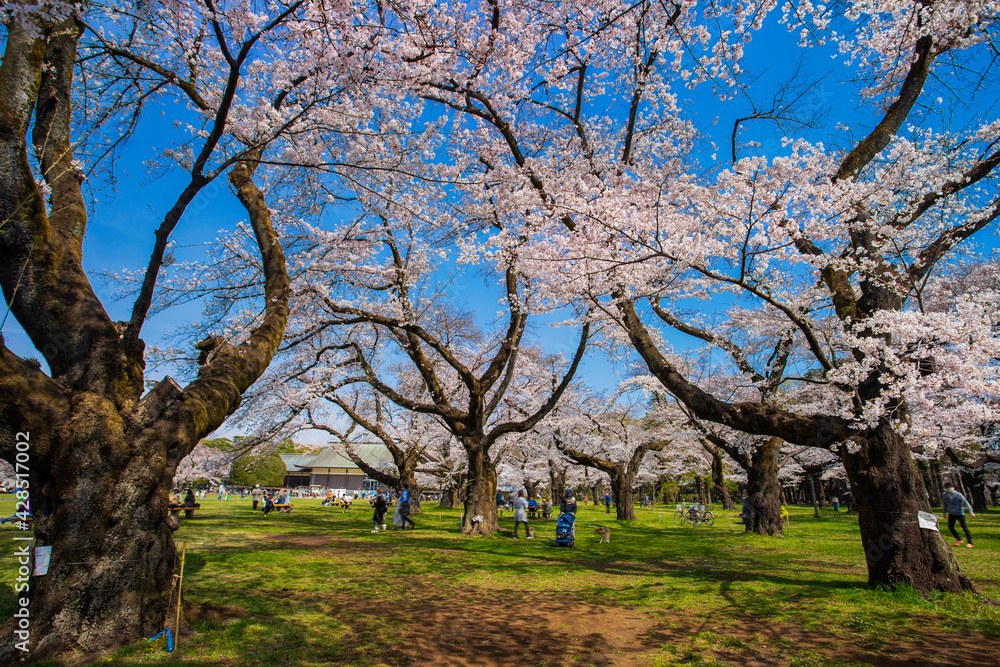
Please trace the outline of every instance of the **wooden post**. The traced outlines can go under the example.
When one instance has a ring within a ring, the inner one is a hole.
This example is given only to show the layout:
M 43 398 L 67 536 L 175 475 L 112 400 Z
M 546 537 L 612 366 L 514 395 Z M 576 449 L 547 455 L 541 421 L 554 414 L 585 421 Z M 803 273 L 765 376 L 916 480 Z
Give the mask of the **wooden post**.
M 180 567 L 180 572 L 178 582 L 178 595 L 176 616 L 175 623 L 175 648 L 179 643 L 179 620 L 181 612 L 182 596 L 182 588 L 183 576 L 186 552 L 186 539 L 182 546 L 182 555 Z

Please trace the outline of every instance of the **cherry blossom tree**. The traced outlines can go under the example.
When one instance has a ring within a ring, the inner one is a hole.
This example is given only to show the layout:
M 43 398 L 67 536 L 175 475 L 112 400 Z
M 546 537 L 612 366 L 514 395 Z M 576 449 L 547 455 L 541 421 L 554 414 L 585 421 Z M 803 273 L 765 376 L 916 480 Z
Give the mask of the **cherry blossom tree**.
M 996 455 L 995 420 L 988 406 L 996 400 L 996 396 L 980 392 L 970 395 L 963 388 L 942 382 L 911 401 L 911 421 L 906 436 L 912 447 L 925 482 L 926 490 L 934 506 L 940 505 L 941 483 L 941 463 L 959 486 L 963 485 L 976 512 L 987 510 L 986 482 L 998 461 Z M 942 314 L 971 307 L 989 311 L 1000 290 L 1000 265 L 995 255 L 984 257 L 973 254 L 959 255 L 944 263 L 938 274 L 918 290 L 915 297 L 922 312 Z M 932 353 L 923 357 L 924 372 L 933 371 L 939 362 Z M 994 317 L 992 328 L 1000 324 L 1000 318 Z M 995 356 L 990 363 L 997 363 Z
M 427 419 L 419 419 L 422 415 L 415 413 L 399 415 L 389 406 L 383 406 L 383 399 L 377 395 L 370 399 L 371 411 L 364 410 L 357 401 L 349 403 L 336 394 L 328 399 L 341 408 L 352 421 L 351 427 L 341 432 L 315 420 L 310 412 L 309 419 L 310 427 L 328 432 L 337 437 L 345 454 L 369 477 L 394 490 L 406 489 L 411 492 L 411 512 L 420 513 L 419 485 L 417 479 L 418 465 L 427 458 L 423 454 L 433 440 L 449 436 L 434 422 Z M 358 452 L 351 437 L 355 426 L 359 426 L 376 437 L 387 449 L 392 459 L 394 471 L 382 470 L 366 461 Z
M 524 238 L 523 265 L 558 301 L 575 292 L 602 305 L 660 383 L 703 420 L 803 447 L 835 448 L 842 458 L 856 500 L 871 585 L 954 591 L 972 588 L 939 534 L 919 529 L 915 513 L 928 508 L 905 436 L 911 403 L 931 384 L 980 394 L 993 392 L 991 315 L 971 305 L 942 314 L 923 313 L 910 300 L 944 257 L 1000 216 L 994 185 L 1000 123 L 993 115 L 997 86 L 990 52 L 998 7 L 985 2 L 848 2 L 831 6 L 763 3 L 705 8 L 695 3 L 493 3 L 400 13 L 397 50 L 416 93 L 453 117 L 452 168 L 464 177 L 456 191 L 495 210 L 508 238 Z M 724 164 L 712 157 L 711 123 L 680 99 L 685 90 L 709 91 L 738 118 L 746 112 L 736 92 L 748 80 L 744 67 L 758 31 L 779 29 L 778 22 L 800 34 L 801 48 L 820 54 L 840 49 L 845 77 L 859 83 L 840 95 L 879 115 L 872 125 L 860 116 L 828 129 L 828 142 L 800 135 Z M 692 300 L 711 296 L 721 302 L 745 299 L 745 310 L 769 312 L 805 344 L 799 384 L 821 383 L 824 401 L 792 408 L 761 401 L 715 396 L 678 369 L 655 327 L 672 328 L 653 308 L 678 316 Z M 928 353 L 935 357 L 935 373 L 922 373 Z M 488 253 L 494 238 L 469 251 Z M 937 76 L 953 67 L 961 77 Z
M 628 386 L 609 397 L 589 396 L 587 401 L 575 402 L 572 408 L 562 407 L 559 420 L 552 420 L 546 425 L 558 450 L 575 463 L 604 472 L 608 477 L 612 499 L 616 508 L 617 520 L 635 520 L 633 489 L 648 453 L 660 451 L 672 443 L 673 424 L 660 420 L 645 418 L 645 402 L 625 395 Z
M 786 378 L 786 370 L 801 339 L 779 322 L 739 308 L 730 309 L 726 320 L 709 328 L 696 321 L 667 310 L 659 299 L 652 298 L 652 311 L 663 324 L 706 344 L 706 348 L 698 351 L 703 355 L 710 350 L 702 365 L 701 375 L 707 378 L 700 385 L 712 393 L 766 406 L 780 406 L 789 400 L 781 390 Z M 720 482 L 723 451 L 746 473 L 746 484 L 749 501 L 748 530 L 763 535 L 782 535 L 779 473 L 784 442 L 781 438 L 755 436 L 704 421 L 685 402 L 679 402 L 691 426 L 700 433 L 699 442 L 712 458 L 711 470 L 714 486 L 725 488 Z M 681 361 L 675 362 L 690 375 L 699 365 L 689 358 L 681 367 Z M 651 387 L 654 396 L 661 402 L 662 389 Z M 718 353 L 725 354 L 724 361 L 718 359 Z M 724 505 L 728 491 L 723 494 Z
M 177 467 L 173 480 L 173 486 L 189 484 L 198 479 L 206 479 L 211 485 L 216 485 L 229 475 L 229 471 L 234 457 L 234 453 L 231 447 L 220 447 L 222 443 L 208 444 L 203 440 L 192 449 L 190 453 L 181 460 Z
M 948 62 L 950 53 L 975 44 L 966 37 L 982 29 L 977 18 L 960 30 L 939 25 L 945 5 L 899 7 L 893 15 L 900 39 L 889 46 L 873 30 L 887 28 L 873 16 L 857 30 L 857 44 L 865 44 L 865 56 L 911 63 L 901 71 L 880 73 L 897 84 L 896 100 L 888 107 L 881 123 L 848 149 L 829 152 L 803 142 L 792 147 L 791 155 L 771 162 L 748 158 L 720 175 L 695 206 L 697 225 L 709 227 L 717 256 L 700 258 L 683 253 L 663 252 L 662 259 L 690 266 L 691 288 L 734 291 L 783 313 L 805 339 L 823 381 L 841 392 L 822 415 L 725 401 L 708 395 L 684 377 L 660 354 L 627 289 L 614 292 L 622 324 L 652 372 L 699 416 L 741 430 L 782 439 L 798 445 L 838 448 L 860 510 L 859 518 L 871 585 L 909 584 L 920 590 L 958 590 L 972 588 L 940 534 L 917 527 L 916 512 L 929 509 L 904 434 L 909 422 L 909 402 L 937 384 L 972 393 L 995 382 L 991 363 L 994 334 L 983 326 L 993 317 L 982 310 L 933 314 L 906 307 L 915 290 L 950 249 L 993 221 L 1000 209 L 982 188 L 1000 158 L 995 149 L 995 122 L 976 121 L 971 132 L 959 129 L 942 140 L 928 130 L 905 126 L 934 61 Z M 822 340 L 816 315 L 835 313 L 835 341 Z M 930 353 L 938 360 L 937 372 L 925 373 L 920 360 Z M 939 177 L 928 183 L 913 176 L 934 169 Z M 940 34 L 927 31 L 933 23 L 943 28 Z M 868 95 L 888 94 L 883 86 Z
M 307 228 L 309 242 L 292 262 L 297 266 L 291 332 L 286 345 L 291 353 L 300 347 L 304 354 L 288 362 L 289 373 L 298 377 L 302 386 L 290 385 L 287 390 L 301 395 L 300 406 L 316 395 L 332 402 L 365 428 L 377 432 L 376 420 L 355 410 L 342 393 L 354 385 L 367 385 L 379 398 L 442 425 L 461 445 L 467 457 L 464 533 L 488 534 L 496 530 L 496 457 L 505 437 L 530 431 L 554 406 L 577 370 L 585 349 L 590 325 L 583 324 L 572 360 L 562 361 L 557 381 L 539 391 L 530 391 L 523 378 L 531 376 L 533 355 L 524 353 L 524 335 L 535 301 L 532 288 L 519 274 L 515 246 L 498 255 L 493 266 L 480 264 L 499 284 L 505 319 L 486 335 L 468 309 L 451 299 L 438 277 L 460 271 L 461 251 L 426 213 L 416 217 L 402 202 L 406 198 L 426 200 L 417 181 L 410 190 L 399 177 L 385 177 L 360 197 L 361 214 L 340 226 Z
M 366 51 L 350 39 L 337 38 L 354 19 L 353 11 L 301 0 L 255 6 L 233 2 L 149 2 L 127 7 L 118 3 L 7 3 L 1 10 L 5 51 L 0 66 L 0 281 L 9 308 L 45 361 L 48 370 L 0 345 L 0 456 L 13 461 L 15 433 L 31 444 L 30 481 L 36 543 L 53 547 L 50 572 L 32 584 L 30 640 L 16 635 L 13 621 L 4 626 L 0 640 L 0 660 L 39 659 L 71 650 L 99 651 L 152 634 L 162 627 L 176 552 L 165 518 L 169 485 L 180 462 L 237 407 L 244 392 L 265 370 L 282 338 L 288 314 L 289 276 L 268 203 L 272 169 L 265 161 L 286 151 L 318 122 L 325 127 L 358 125 L 342 107 L 361 109 L 353 98 Z M 140 335 L 151 312 L 172 235 L 199 192 L 218 179 L 226 179 L 245 215 L 255 259 L 256 290 L 245 326 L 200 341 L 197 374 L 184 388 L 167 376 L 146 392 L 145 344 Z M 109 166 L 149 108 L 171 108 L 172 130 L 165 122 L 149 155 L 153 176 L 168 170 L 184 175 L 173 204 L 160 221 L 126 321 L 114 322 L 97 296 L 82 262 L 89 215 L 82 182 Z

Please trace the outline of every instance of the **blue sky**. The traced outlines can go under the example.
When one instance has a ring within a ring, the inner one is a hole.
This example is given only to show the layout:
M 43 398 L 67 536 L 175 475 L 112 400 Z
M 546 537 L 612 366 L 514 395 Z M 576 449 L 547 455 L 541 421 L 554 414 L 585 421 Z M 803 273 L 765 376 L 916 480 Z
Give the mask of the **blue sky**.
M 100 192 L 90 212 L 90 221 L 84 247 L 84 262 L 95 290 L 114 320 L 127 319 L 132 303 L 112 301 L 113 284 L 106 283 L 101 273 L 144 269 L 160 217 L 167 211 L 186 182 L 185 174 L 176 171 L 151 180 L 144 163 L 151 150 L 163 150 L 165 136 L 175 135 L 170 114 L 181 108 L 172 104 L 148 110 L 135 137 L 122 154 L 117 193 Z M 182 256 L 200 257 L 200 245 L 215 239 L 218 230 L 229 229 L 246 215 L 223 180 L 208 187 L 192 204 L 173 236 Z M 797 38 L 778 27 L 759 34 L 748 48 L 750 68 L 759 72 L 769 70 L 762 82 L 773 83 L 782 80 L 792 68 L 800 50 L 795 44 Z M 837 122 L 872 125 L 876 116 L 859 116 L 854 108 L 853 84 L 838 83 L 838 72 L 812 88 L 806 98 L 809 104 L 834 106 L 823 129 L 807 133 L 810 139 L 822 139 Z M 705 87 L 691 94 L 688 104 L 697 109 L 702 124 L 714 137 L 727 138 L 735 117 L 746 113 L 746 105 L 734 102 L 719 105 Z M 466 288 L 460 294 L 485 325 L 494 320 L 499 294 L 473 272 L 469 272 Z M 190 304 L 154 316 L 143 328 L 143 339 L 155 346 L 170 330 L 199 318 L 200 305 Z M 591 352 L 581 375 L 593 386 L 606 389 L 615 386 L 622 370 Z M 539 325 L 533 333 L 548 350 L 571 354 L 576 345 L 578 331 L 570 328 L 552 329 Z M 764 153 L 780 152 L 779 135 L 771 123 L 757 122 L 745 126 L 740 135 L 743 140 L 753 139 L 762 142 Z M 13 317 L 8 317 L 3 332 L 8 346 L 21 356 L 38 356 Z M 811 69 L 815 75 L 837 68 L 841 59 L 828 50 L 812 52 Z M 719 164 L 727 166 L 728 146 L 718 146 Z M 161 378 L 163 371 L 150 373 L 149 379 Z M 678 336 L 676 344 L 684 346 L 688 342 Z
M 120 156 L 117 191 L 101 190 L 89 210 L 90 216 L 84 248 L 84 264 L 95 290 L 114 320 L 128 319 L 132 301 L 113 301 L 115 286 L 102 276 L 107 272 L 113 273 L 126 269 L 143 271 L 153 244 L 153 234 L 159 222 L 187 181 L 184 172 L 174 171 L 152 179 L 146 165 L 151 150 L 159 151 L 167 147 L 163 137 L 176 136 L 173 116 L 181 107 L 173 103 L 148 108 L 134 137 Z M 219 180 L 201 193 L 188 209 L 173 236 L 181 257 L 198 258 L 202 252 L 198 246 L 214 239 L 220 230 L 232 228 L 245 214 L 224 180 Z M 778 28 L 758 37 L 751 46 L 765 54 L 750 61 L 754 69 L 771 69 L 765 80 L 781 79 L 789 64 L 784 54 L 798 51 L 793 38 Z M 157 345 L 172 329 L 199 318 L 199 304 L 188 304 L 154 316 L 143 327 L 143 337 L 149 345 Z M 689 104 L 698 107 L 707 129 L 716 113 L 719 119 L 714 134 L 727 137 L 734 117 L 745 110 L 733 104 L 717 105 L 704 86 L 692 94 Z M 471 309 L 480 313 L 483 326 L 493 321 L 499 296 L 480 277 L 469 271 L 467 289 L 461 290 L 460 298 L 465 299 Z M 552 329 L 536 325 L 534 333 L 548 350 L 570 354 L 576 345 L 577 331 L 569 328 Z M 615 385 L 617 368 L 590 353 L 583 374 L 596 385 L 608 387 Z M 3 330 L 8 347 L 22 356 L 39 356 L 14 318 L 9 316 Z M 765 148 L 775 147 L 777 137 L 769 124 L 757 122 L 745 126 L 740 135 L 743 139 L 755 138 L 765 143 Z M 832 82 L 816 87 L 814 98 L 819 105 L 834 98 Z M 729 150 L 723 145 L 719 151 L 720 162 L 724 163 Z M 149 379 L 158 379 L 163 373 L 152 372 Z M 537 323 L 559 318 L 537 318 Z

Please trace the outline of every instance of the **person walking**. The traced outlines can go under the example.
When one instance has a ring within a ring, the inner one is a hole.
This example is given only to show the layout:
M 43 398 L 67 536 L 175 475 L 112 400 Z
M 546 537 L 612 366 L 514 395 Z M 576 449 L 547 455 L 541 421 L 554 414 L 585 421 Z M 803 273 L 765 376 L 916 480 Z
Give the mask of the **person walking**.
M 956 539 L 954 546 L 960 546 L 963 541 L 955 529 L 955 522 L 960 523 L 965 535 L 967 548 L 973 548 L 973 541 L 965 519 L 964 511 L 967 507 L 971 517 L 976 517 L 973 508 L 964 496 L 956 491 L 953 484 L 949 483 L 945 485 L 945 491 L 942 495 L 943 512 L 948 517 L 948 528 Z
M 376 533 L 386 530 L 385 517 L 387 509 L 387 503 L 381 492 L 379 492 L 373 504 L 374 512 L 373 518 L 374 528 L 371 532 Z
M 573 514 L 574 520 L 571 535 L 572 539 L 575 540 L 575 520 L 577 512 L 577 503 L 573 491 L 570 489 L 566 489 L 565 496 L 560 505 L 560 514 Z
M 401 491 L 399 498 L 399 514 L 402 521 L 402 529 L 406 530 L 406 523 L 410 524 L 411 529 L 415 529 L 415 523 L 409 518 L 410 510 L 410 494 L 409 490 L 404 488 Z
M 606 509 L 606 514 L 610 514 L 611 502 L 611 497 L 610 492 L 606 492 L 604 498 L 604 502 Z
M 525 527 L 525 533 L 527 540 L 532 538 L 530 533 L 527 514 L 528 501 L 525 498 L 525 493 L 522 489 L 518 494 L 514 501 L 514 539 L 518 539 L 518 531 L 520 523 L 524 523 Z
M 258 483 L 252 491 L 251 495 L 253 506 L 253 511 L 257 511 L 259 502 L 262 500 L 264 494 Z
M 740 516 L 740 521 L 736 523 L 742 523 L 745 527 L 744 532 L 750 532 L 750 501 L 748 492 L 744 491 L 743 496 Z

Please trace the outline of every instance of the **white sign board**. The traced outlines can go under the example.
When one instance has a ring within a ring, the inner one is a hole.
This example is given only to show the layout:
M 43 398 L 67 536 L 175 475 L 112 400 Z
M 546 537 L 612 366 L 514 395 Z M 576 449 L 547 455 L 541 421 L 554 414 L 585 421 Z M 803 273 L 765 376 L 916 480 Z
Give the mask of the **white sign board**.
M 918 523 L 920 528 L 938 531 L 938 518 L 936 514 L 926 512 L 922 511 L 918 511 Z
M 42 576 L 47 574 L 50 562 L 52 546 L 43 546 L 35 548 L 34 576 Z

